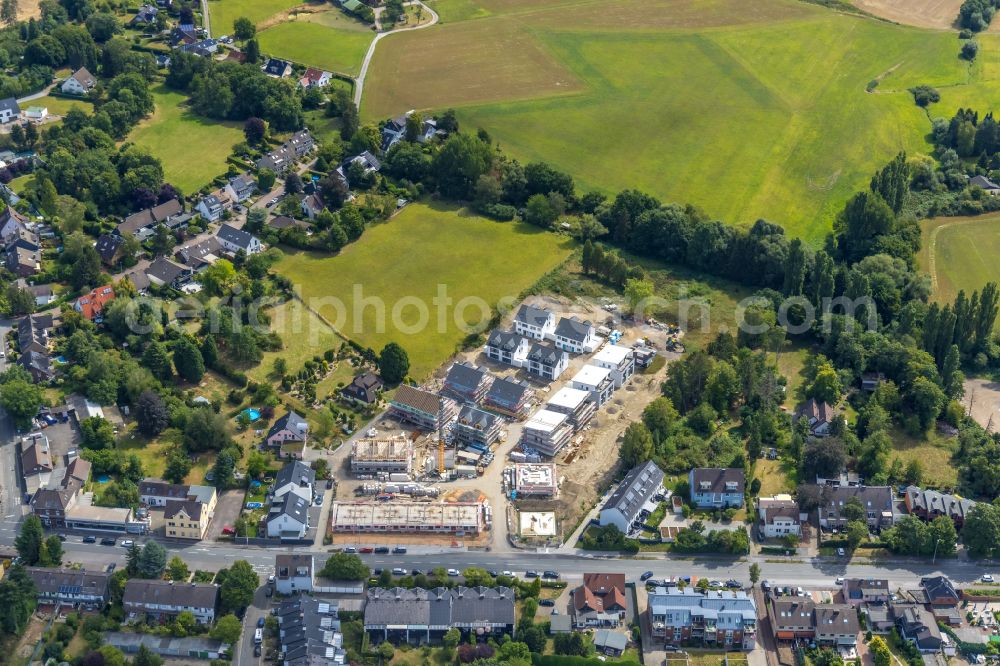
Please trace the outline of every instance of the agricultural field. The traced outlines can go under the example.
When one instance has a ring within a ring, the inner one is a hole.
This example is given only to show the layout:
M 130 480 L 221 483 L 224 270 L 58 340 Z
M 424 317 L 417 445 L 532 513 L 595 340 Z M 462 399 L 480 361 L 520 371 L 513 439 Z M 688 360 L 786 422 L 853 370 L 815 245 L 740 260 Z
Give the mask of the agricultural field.
M 141 122 L 129 136 L 129 140 L 147 149 L 162 162 L 166 180 L 180 188 L 186 194 L 192 193 L 209 184 L 213 178 L 226 172 L 226 161 L 234 145 L 244 139 L 240 124 L 214 121 L 199 117 L 185 108 L 186 97 L 181 93 L 168 90 L 163 85 L 153 89 L 156 108 L 153 114 Z
M 209 0 L 208 5 L 212 28 L 212 37 L 231 34 L 234 20 L 244 15 L 258 25 L 274 15 L 285 12 L 298 5 L 305 4 L 300 0 Z
M 482 312 L 472 305 L 459 315 L 455 307 L 463 298 L 474 297 L 495 308 L 503 297 L 514 297 L 562 262 L 573 249 L 575 242 L 521 223 L 498 223 L 452 208 L 413 204 L 385 223 L 371 227 L 359 241 L 346 247 L 338 256 L 304 252 L 290 252 L 273 268 L 297 285 L 306 303 L 312 302 L 321 315 L 345 335 L 377 351 L 391 340 L 400 343 L 409 353 L 412 377 L 424 378 L 454 352 L 466 335 L 455 322 L 456 316 L 464 316 L 465 322 L 476 323 Z M 439 321 L 437 307 L 432 302 L 442 284 L 453 301 Z M 416 302 L 425 303 L 430 313 L 426 324 L 421 327 Z M 378 308 L 355 297 L 379 300 L 384 306 L 384 319 L 378 315 Z M 314 353 L 325 351 L 328 347 L 318 347 Z M 340 313 L 334 301 L 344 305 Z
M 321 68 L 325 70 L 353 75 L 357 74 L 374 33 L 362 24 L 337 11 L 302 15 L 298 19 L 280 23 L 259 33 L 258 37 L 262 52 L 299 63 Z
M 855 6 L 873 15 L 901 24 L 933 29 L 948 29 L 954 27 L 963 0 L 852 0 Z
M 980 289 L 989 281 L 1000 282 L 1000 266 L 996 259 L 1000 254 L 1000 215 L 994 214 L 971 218 L 951 217 L 923 221 L 923 237 L 919 266 L 931 276 L 933 298 L 942 303 L 952 302 L 959 291 L 964 289 L 967 293 Z
M 981 63 L 971 67 L 957 58 L 958 42 L 954 33 L 928 31 L 835 12 L 795 0 L 762 0 L 749 5 L 731 0 L 623 0 L 609 13 L 605 4 L 581 0 L 542 5 L 516 0 L 434 0 L 444 23 L 430 30 L 392 35 L 377 48 L 362 102 L 363 119 L 371 122 L 410 109 L 456 108 L 462 125 L 485 128 L 506 150 L 523 161 L 545 160 L 575 175 L 581 187 L 611 193 L 634 186 L 669 200 L 694 203 L 711 215 L 734 224 L 748 224 L 761 217 L 783 224 L 789 232 L 819 245 L 847 197 L 868 183 L 871 173 L 903 148 L 910 154 L 928 152 L 929 115 L 914 105 L 908 88 L 920 84 L 940 86 L 944 100 L 931 111 L 938 115 L 987 96 L 1000 102 L 1000 43 L 992 34 L 981 39 Z

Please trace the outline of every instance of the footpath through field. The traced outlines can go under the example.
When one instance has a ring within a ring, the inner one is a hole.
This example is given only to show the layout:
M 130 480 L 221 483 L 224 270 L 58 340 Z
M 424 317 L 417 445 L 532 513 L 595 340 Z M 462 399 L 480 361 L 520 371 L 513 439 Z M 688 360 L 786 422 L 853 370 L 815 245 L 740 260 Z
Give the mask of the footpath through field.
M 364 84 L 368 69 L 378 43 L 383 38 L 396 33 L 427 28 L 437 23 L 439 19 L 438 14 L 424 3 L 419 0 L 413 0 L 410 2 L 404 2 L 405 6 L 419 5 L 428 12 L 431 18 L 427 23 L 392 30 L 378 33 L 370 44 L 355 82 L 354 102 L 356 107 L 360 108 Z

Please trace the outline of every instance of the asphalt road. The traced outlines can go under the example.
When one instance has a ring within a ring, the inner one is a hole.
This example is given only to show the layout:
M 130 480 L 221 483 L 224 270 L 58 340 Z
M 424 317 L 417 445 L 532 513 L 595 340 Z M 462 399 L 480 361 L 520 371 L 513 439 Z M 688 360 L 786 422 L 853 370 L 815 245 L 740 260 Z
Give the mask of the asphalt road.
M 15 439 L 15 429 L 8 415 L 0 408 L 0 544 L 11 544 L 16 535 L 23 508 L 22 500 L 20 466 Z M 0 344 L 6 349 L 6 337 L 13 324 L 8 320 L 1 320 L 0 325 Z M 6 352 L 0 360 L 0 373 L 7 369 Z

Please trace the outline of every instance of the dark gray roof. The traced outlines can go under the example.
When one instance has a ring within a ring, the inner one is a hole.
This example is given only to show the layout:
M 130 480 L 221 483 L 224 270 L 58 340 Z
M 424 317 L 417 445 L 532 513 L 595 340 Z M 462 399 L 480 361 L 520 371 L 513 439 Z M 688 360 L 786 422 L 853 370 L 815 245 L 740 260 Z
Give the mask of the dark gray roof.
M 607 509 L 618 508 L 626 518 L 633 519 L 640 508 L 662 488 L 665 473 L 652 461 L 649 461 L 630 470 L 623 480 L 602 507 L 602 511 Z
M 269 521 L 281 515 L 287 515 L 303 525 L 307 524 L 308 511 L 310 503 L 294 493 L 290 492 L 280 498 L 276 504 L 272 504 L 268 518 Z
M 158 479 L 143 479 L 138 486 L 138 491 L 140 496 L 154 496 L 177 500 L 187 500 L 189 493 L 189 486 L 181 484 L 174 484 Z
M 228 242 L 243 248 L 248 247 L 254 239 L 253 235 L 243 230 L 234 228 L 227 224 L 222 224 L 217 233 L 218 237 Z
M 477 389 L 489 376 L 488 371 L 483 368 L 475 367 L 465 363 L 454 363 L 450 369 L 444 382 L 452 388 L 467 389 Z
M 148 277 L 155 278 L 165 284 L 171 284 L 184 275 L 190 272 L 191 270 L 164 257 L 158 257 L 147 267 L 145 272 Z
M 515 333 L 499 330 L 493 330 L 488 339 L 488 346 L 495 347 L 510 352 L 514 352 L 518 347 L 522 338 Z
M 550 367 L 558 365 L 563 352 L 555 348 L 553 345 L 544 343 L 533 343 L 528 354 L 528 359 Z
M 514 621 L 514 591 L 506 587 L 488 588 L 484 587 L 470 588 L 460 586 L 453 589 L 437 588 L 432 590 L 395 588 L 390 589 L 372 588 L 368 590 L 364 621 L 366 626 L 398 625 L 409 626 L 416 625 L 441 627 L 446 626 L 467 626 L 473 624 L 512 625 Z
M 285 61 L 273 58 L 272 58 L 267 61 L 264 70 L 266 73 L 279 76 L 283 75 L 289 64 Z
M 694 493 L 708 492 L 713 493 L 736 493 L 743 494 L 745 487 L 745 475 L 744 470 L 736 468 L 694 468 L 692 472 L 693 484 L 691 490 Z M 728 489 L 726 484 L 735 483 L 735 489 Z M 706 488 L 702 487 L 702 484 L 711 484 Z
M 67 569 L 55 569 L 36 567 L 26 567 L 25 570 L 32 579 L 40 595 L 82 594 L 106 597 L 110 575 L 102 572 Z
M 275 480 L 274 485 L 276 489 L 288 484 L 300 484 L 304 482 L 310 486 L 315 485 L 316 473 L 309 465 L 301 461 L 293 461 L 285 465 L 275 476 Z
M 479 428 L 485 431 L 490 429 L 496 422 L 498 417 L 488 412 L 476 408 L 470 405 L 464 405 L 459 412 L 458 421 L 461 424 Z
M 17 101 L 14 97 L 8 97 L 10 98 L 0 99 L 0 111 L 9 110 L 13 114 L 20 114 L 20 108 Z
M 109 234 L 103 234 L 98 239 L 95 245 L 96 250 L 102 260 L 107 263 L 113 261 L 118 250 L 124 243 L 125 238 Z
M 203 506 L 200 502 L 192 500 L 168 500 L 165 505 L 164 518 L 168 519 L 176 517 L 182 510 L 191 519 L 196 520 L 200 520 L 203 508 Z
M 952 600 L 956 603 L 960 600 L 960 596 L 951 582 L 951 581 L 943 576 L 935 576 L 921 578 L 921 586 L 926 593 L 930 602 L 932 602 L 936 599 L 946 598 Z
M 860 630 L 860 625 L 857 610 L 850 605 L 838 604 L 820 604 L 815 606 L 816 629 L 819 634 L 833 634 L 856 635 Z
M 143 606 L 149 604 L 173 606 L 186 606 L 198 608 L 214 608 L 218 595 L 218 586 L 210 583 L 175 583 L 171 581 L 135 579 L 131 579 L 126 582 L 123 597 L 123 602 L 126 606 L 130 605 Z
M 500 377 L 493 382 L 487 394 L 487 399 L 494 402 L 513 403 L 520 402 L 531 389 L 528 384 L 512 379 Z
M 556 336 L 564 337 L 577 342 L 583 342 L 588 336 L 592 327 L 589 321 L 579 321 L 575 317 L 571 318 L 562 317 L 557 325 L 555 331 Z
M 819 508 L 828 519 L 839 520 L 842 508 L 852 498 L 857 498 L 865 509 L 874 513 L 877 519 L 882 512 L 894 512 L 894 493 L 892 488 L 888 486 L 824 486 L 819 489 L 820 502 Z
M 328 602 L 301 596 L 298 600 L 283 603 L 276 609 L 275 616 L 279 619 L 281 650 L 284 662 L 287 666 L 328 666 L 346 663 L 346 651 L 343 647 L 343 637 L 339 630 L 338 607 L 336 602 Z
M 552 314 L 547 310 L 524 304 L 519 309 L 516 315 L 516 321 L 538 327 L 542 327 Z
M 298 431 L 309 428 L 306 420 L 295 412 L 290 410 L 283 416 L 277 419 L 268 432 L 268 438 L 281 431 L 288 428 L 294 431 Z

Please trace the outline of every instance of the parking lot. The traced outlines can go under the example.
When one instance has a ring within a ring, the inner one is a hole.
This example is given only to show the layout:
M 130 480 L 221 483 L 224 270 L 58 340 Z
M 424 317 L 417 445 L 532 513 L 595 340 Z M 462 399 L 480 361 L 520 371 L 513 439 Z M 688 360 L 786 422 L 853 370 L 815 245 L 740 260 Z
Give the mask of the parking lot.
M 244 497 L 244 492 L 240 490 L 230 490 L 219 494 L 213 518 L 208 528 L 205 539 L 210 541 L 219 539 L 222 534 L 222 530 L 227 526 L 233 527 L 240 513 Z

